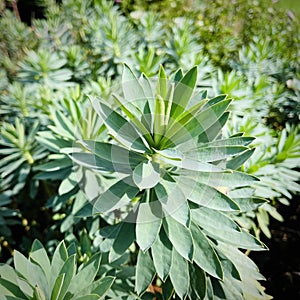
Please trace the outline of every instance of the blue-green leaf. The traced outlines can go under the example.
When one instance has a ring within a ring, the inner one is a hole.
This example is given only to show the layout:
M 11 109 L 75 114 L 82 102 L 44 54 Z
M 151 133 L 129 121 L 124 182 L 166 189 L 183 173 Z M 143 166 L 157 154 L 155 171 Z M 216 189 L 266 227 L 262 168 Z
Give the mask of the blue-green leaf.
M 149 146 L 145 140 L 141 136 L 137 131 L 134 126 L 118 113 L 100 101 L 91 100 L 94 108 L 99 115 L 103 120 L 103 121 L 107 126 L 109 131 L 111 131 L 116 139 L 123 144 L 127 146 L 128 149 L 133 149 L 142 152 L 149 152 Z
M 251 235 L 244 230 L 240 229 L 234 221 L 220 212 L 203 207 L 191 210 L 193 219 L 204 231 L 208 235 L 218 240 L 223 241 L 236 246 L 243 249 L 258 250 L 265 250 L 266 246 L 261 242 Z M 211 220 L 215 220 L 212 224 Z
M 50 262 L 46 251 L 43 246 L 38 240 L 34 240 L 33 244 L 32 245 L 29 257 L 33 259 L 36 263 L 40 265 L 41 268 L 45 274 L 48 281 L 50 280 Z
M 189 264 L 190 284 L 190 288 L 189 295 L 190 299 L 196 299 L 203 300 L 205 297 L 207 288 L 205 272 L 199 267 L 195 264 Z
M 131 200 L 138 194 L 139 190 L 134 184 L 130 177 L 128 177 L 118 181 L 114 184 L 97 198 L 93 206 L 93 213 L 106 213 L 111 212 L 130 203 Z
M 163 229 L 162 228 L 157 238 L 151 248 L 151 251 L 155 268 L 158 275 L 163 281 L 165 281 L 169 273 L 171 265 L 172 257 L 172 245 L 168 238 Z
M 199 228 L 198 226 L 193 223 L 191 225 L 191 230 L 194 241 L 194 260 L 199 267 L 212 276 L 219 279 L 223 280 L 223 272 L 221 263 L 218 257 L 213 248 L 210 244 L 207 238 Z
M 182 176 L 178 178 L 178 184 L 180 188 L 184 193 L 186 198 L 195 203 L 199 205 L 207 207 L 213 209 L 224 211 L 235 211 L 240 209 L 238 205 L 231 199 L 221 192 L 214 188 L 192 179 Z
M 151 162 L 152 161 L 148 161 L 146 162 L 142 162 L 138 165 L 135 168 L 133 172 L 133 180 L 134 182 L 140 190 L 151 188 L 157 185 L 157 184 L 160 180 L 160 175 L 159 164 Z
M 177 83 L 174 91 L 173 102 L 171 112 L 171 116 L 173 119 L 180 115 L 184 110 L 185 110 L 194 90 L 195 85 L 197 80 L 197 67 L 195 66 L 187 72 L 181 80 Z
M 164 227 L 165 230 L 173 246 L 181 256 L 188 260 L 192 260 L 193 256 L 193 240 L 189 229 L 180 223 L 175 220 L 170 216 L 166 216 L 163 223 Z
M 136 229 L 136 242 L 140 247 L 143 252 L 149 249 L 157 238 L 162 222 L 161 216 L 156 217 L 155 212 L 155 206 L 151 206 L 151 203 L 141 203 L 139 206 L 137 215 L 136 226 L 135 231 Z
M 139 295 L 146 291 L 146 290 L 151 283 L 153 279 L 155 274 L 155 270 L 152 259 L 151 259 L 149 251 L 145 252 L 139 251 L 137 259 L 135 289 Z
M 188 261 L 186 260 L 173 248 L 172 255 L 172 262 L 169 275 L 173 285 L 176 293 L 180 298 L 180 299 L 184 299 L 188 292 L 189 288 L 189 283 L 190 277 L 189 279 Z
M 124 253 L 134 241 L 136 237 L 135 234 L 135 224 L 133 223 L 122 222 L 119 229 L 118 234 L 109 253 L 109 262 L 112 262 L 116 260 L 121 256 L 124 254 Z
M 95 255 L 91 257 L 87 263 L 79 270 L 77 274 L 73 277 L 64 300 L 68 300 L 70 299 L 81 290 L 85 288 L 91 284 L 95 278 L 97 274 L 100 265 L 101 255 L 100 253 L 96 253 Z

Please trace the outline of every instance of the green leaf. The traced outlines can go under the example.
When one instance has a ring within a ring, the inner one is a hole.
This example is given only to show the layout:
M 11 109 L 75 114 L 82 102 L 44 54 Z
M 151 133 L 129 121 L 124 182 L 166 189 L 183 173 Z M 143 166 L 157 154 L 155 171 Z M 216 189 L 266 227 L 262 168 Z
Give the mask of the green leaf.
M 265 245 L 244 230 L 241 230 L 234 221 L 227 217 L 223 214 L 217 211 L 209 209 L 204 207 L 199 208 L 191 210 L 193 219 L 205 232 L 208 235 L 218 240 L 223 241 L 236 246 L 243 249 L 258 250 L 264 250 L 266 249 Z
M 99 296 L 96 294 L 90 294 L 88 295 L 83 296 L 81 297 L 75 299 L 77 300 L 99 300 Z
M 148 288 L 152 281 L 155 275 L 155 270 L 152 259 L 151 259 L 149 251 L 145 252 L 139 251 L 137 259 L 136 276 L 135 289 L 139 295 L 146 291 L 147 287 Z
M 243 146 L 214 146 L 210 147 L 200 147 L 196 153 L 194 149 L 193 150 L 189 150 L 183 153 L 188 157 L 191 158 L 198 160 L 202 162 L 213 162 L 218 161 L 223 159 L 227 159 L 240 153 L 243 152 L 248 149 L 247 147 Z
M 211 281 L 213 289 L 214 299 L 219 300 L 227 300 L 226 296 L 221 285 L 221 282 L 213 278 L 211 278 Z
M 143 162 L 136 166 L 136 167 L 133 172 L 133 180 L 140 190 L 141 190 L 154 187 L 160 180 L 160 175 L 159 164 L 151 162 L 152 161 L 146 161 L 148 162 Z
M 49 287 L 47 279 L 45 274 L 39 264 L 36 262 L 30 257 L 30 259 L 27 264 L 28 274 L 30 274 L 29 281 L 29 282 L 32 286 L 39 287 L 36 291 L 37 295 L 40 295 L 40 297 L 48 298 L 48 300 L 50 296 L 49 291 Z
M 198 143 L 204 143 L 212 141 L 218 137 L 221 133 L 222 128 L 223 128 L 226 123 L 228 119 L 230 114 L 229 112 L 226 112 L 215 122 L 206 130 L 200 134 L 198 136 Z
M 50 131 L 40 131 L 35 138 L 39 143 L 47 149 L 49 149 L 49 150 L 57 153 L 60 152 L 60 149 L 70 147 L 70 141 L 67 141 L 61 138 L 59 138 Z
M 180 174 L 188 179 L 192 178 L 194 180 L 213 187 L 225 187 L 232 188 L 248 186 L 255 183 L 260 180 L 256 177 L 246 173 L 235 171 L 228 171 L 221 173 L 216 173 L 218 172 L 212 174 L 207 172 L 198 172 L 182 170 Z
M 190 299 L 197 299 L 201 300 L 205 298 L 207 288 L 206 283 L 206 279 L 205 272 L 195 264 L 189 264 L 190 284 L 190 290 L 189 295 Z
M 211 106 L 217 103 L 226 99 L 227 97 L 227 95 L 226 94 L 222 94 L 220 95 L 219 95 L 213 98 L 208 101 L 207 106 Z
M 167 78 L 166 73 L 162 65 L 160 65 L 158 76 L 158 79 L 156 93 L 162 97 L 164 99 L 166 98 L 167 94 Z
M 136 237 L 135 236 L 135 224 L 133 223 L 122 222 L 122 223 L 117 236 L 109 253 L 109 262 L 112 262 L 118 259 L 129 247 L 134 241 Z
M 52 289 L 51 300 L 59 300 L 59 295 L 61 291 L 64 281 L 65 275 L 65 273 L 61 274 L 56 278 L 56 279 L 54 283 L 54 285 Z
M 257 197 L 254 197 L 250 198 L 234 198 L 234 202 L 240 207 L 240 212 L 254 211 L 255 210 L 259 207 L 268 202 L 268 200 L 261 198 Z
M 38 264 L 39 264 L 41 268 L 45 274 L 48 281 L 50 280 L 50 275 L 51 268 L 49 259 L 46 251 L 41 243 L 36 239 L 33 243 L 31 249 L 29 256 L 31 258 Z
M 37 284 L 34 289 L 33 298 L 33 300 L 46 300 L 46 298 L 43 292 Z
M 3 293 L 3 295 L 9 295 L 17 297 L 24 299 L 26 299 L 26 297 L 17 284 L 17 283 L 12 282 L 3 278 L 1 273 L 0 284 L 0 293 Z
M 17 279 L 17 274 L 15 270 L 10 266 L 8 264 L 4 264 L 0 263 L 0 278 L 4 279 L 8 281 L 17 285 L 18 284 Z
M 93 213 L 106 213 L 111 212 L 130 203 L 131 200 L 138 194 L 139 190 L 132 181 L 130 177 L 122 179 L 114 184 L 97 198 L 93 206 Z
M 147 160 L 146 157 L 138 153 L 129 150 L 123 147 L 113 144 L 90 140 L 83 140 L 83 145 L 98 157 L 105 161 L 105 164 L 111 163 L 114 168 L 111 170 L 118 172 L 118 169 L 126 169 L 126 166 L 131 171 L 140 163 Z
M 175 220 L 170 216 L 166 216 L 163 223 L 164 227 L 165 230 L 173 246 L 181 256 L 182 256 L 188 260 L 192 260 L 193 256 L 193 242 L 190 230 L 180 223 Z
M 14 253 L 14 266 L 17 273 L 23 277 L 23 278 L 28 279 L 30 278 L 27 267 L 28 263 L 28 261 L 24 255 L 19 252 L 20 251 L 15 250 Z
M 28 298 L 33 297 L 33 293 L 34 287 L 30 284 L 29 283 L 27 279 L 23 279 L 22 277 L 18 277 L 17 282 L 18 280 L 18 285 L 21 290 L 27 297 Z
M 155 268 L 158 275 L 163 281 L 165 281 L 169 273 L 171 265 L 172 257 L 172 245 L 169 240 L 163 229 L 161 229 L 159 234 L 157 238 L 151 247 L 151 251 Z
M 63 299 L 67 292 L 70 284 L 71 284 L 73 278 L 74 278 L 76 271 L 76 256 L 75 254 L 68 257 L 68 258 L 63 265 L 60 271 L 59 275 L 64 274 L 65 274 L 64 281 L 59 294 L 58 299 Z
M 218 257 L 213 248 L 210 244 L 207 238 L 199 228 L 198 226 L 193 223 L 191 225 L 191 230 L 194 242 L 194 260 L 199 267 L 212 276 L 221 280 L 223 279 L 223 272 L 221 263 Z
M 245 137 L 241 136 L 243 137 L 232 137 L 225 139 L 219 139 L 209 142 L 204 143 L 200 143 L 196 149 L 204 148 L 209 147 L 218 147 L 237 146 L 247 146 L 255 140 L 255 138 L 253 137 Z
M 178 116 L 185 110 L 194 90 L 195 85 L 197 80 L 197 67 L 195 66 L 187 72 L 183 78 L 177 83 L 174 91 L 173 102 L 170 116 L 171 115 L 172 119 L 174 119 Z
M 139 107 L 141 111 L 144 111 L 144 108 L 147 103 L 146 98 L 145 92 L 139 81 L 131 70 L 128 65 L 124 64 L 124 67 L 122 75 L 122 87 L 125 99 L 133 103 Z M 139 100 L 143 100 L 144 101 L 139 101 Z
M 112 246 L 114 241 L 118 235 L 118 233 L 121 227 L 122 223 L 117 223 L 117 224 L 109 226 L 104 227 L 100 229 L 100 236 L 106 239 L 100 243 L 99 248 L 100 252 L 105 253 L 103 252 L 108 252 Z
M 214 123 L 218 121 L 226 110 L 232 100 L 224 100 L 212 106 L 210 106 L 205 109 L 201 111 L 196 115 L 187 123 L 183 125 L 177 130 L 173 133 L 172 127 L 165 133 L 165 137 L 161 141 L 161 148 L 167 148 L 173 145 L 178 145 L 188 141 L 192 138 L 200 135 L 204 132 L 208 130 Z
M 190 279 L 189 276 L 188 263 L 173 247 L 172 256 L 172 262 L 170 270 L 170 275 L 169 275 L 175 290 L 176 294 L 182 299 L 184 299 L 188 292 L 189 288 L 189 283 Z
M 218 247 L 227 257 L 234 265 L 238 271 L 241 279 L 240 284 L 242 286 L 243 294 L 244 298 L 251 299 L 271 299 L 264 292 L 264 288 L 259 284 L 258 280 L 265 280 L 265 278 L 260 274 L 258 269 L 254 262 L 246 255 L 234 246 L 232 246 L 226 243 L 219 242 Z
M 136 240 L 142 251 L 148 250 L 152 245 L 156 239 L 160 230 L 162 222 L 162 218 L 155 215 L 155 212 L 151 211 L 156 208 L 151 206 L 151 202 L 149 203 L 142 203 L 139 205 L 136 224 Z
M 120 114 L 113 110 L 105 104 L 100 101 L 91 100 L 93 106 L 95 110 L 98 114 L 103 120 L 103 121 L 107 126 L 109 131 L 111 131 L 116 139 L 123 144 L 129 149 L 132 149 L 143 152 L 149 152 L 149 147 L 146 142 L 146 141 L 142 139 L 140 134 L 137 131 L 133 125 L 120 115 Z
M 121 102 L 116 95 L 113 95 L 116 101 L 120 108 L 126 115 L 131 121 L 134 125 L 136 130 L 140 132 L 142 136 L 144 136 L 148 143 L 152 146 L 154 145 L 154 141 L 151 135 L 151 126 L 149 129 L 149 122 L 145 119 L 149 119 L 151 115 L 150 113 L 146 115 L 142 112 L 130 102 L 126 103 L 126 105 Z
M 178 160 L 170 159 L 166 157 L 162 156 L 161 155 L 160 159 L 163 163 L 169 165 L 177 167 L 183 169 L 194 171 L 207 172 L 211 173 L 212 172 L 221 172 L 225 171 L 221 168 L 213 164 L 208 163 L 197 160 L 191 159 L 187 157 L 183 157 L 180 161 Z
M 115 280 L 115 277 L 110 276 L 106 276 L 106 277 L 100 279 L 94 282 L 93 284 L 95 287 L 92 291 L 93 294 L 97 294 L 99 297 L 103 297 L 108 291 L 111 287 Z
M 176 84 L 183 78 L 183 72 L 181 68 L 180 68 L 175 72 L 174 76 L 174 80 Z
M 70 160 L 67 156 L 63 155 L 61 159 L 56 159 L 53 161 L 48 161 L 48 162 L 41 165 L 36 166 L 35 169 L 36 170 L 47 172 L 51 172 L 61 170 L 65 168 L 72 167 L 72 160 Z
M 207 185 L 201 183 L 190 178 L 182 177 L 178 177 L 178 184 L 180 188 L 184 193 L 186 198 L 191 201 L 199 205 L 207 207 L 213 209 L 224 211 L 235 211 L 240 209 L 238 205 L 231 199 L 224 194 L 220 192 L 216 189 Z
M 50 275 L 51 273 L 50 283 L 50 287 L 52 287 L 55 281 L 56 281 L 65 262 L 68 258 L 68 255 L 66 247 L 64 241 L 63 241 L 59 243 L 59 244 L 56 248 L 53 255 L 51 263 L 51 268 Z
M 235 170 L 242 166 L 252 155 L 254 153 L 255 149 L 249 149 L 238 155 L 230 160 L 226 162 L 226 166 L 227 168 Z
M 94 280 L 97 274 L 100 265 L 101 255 L 100 253 L 96 253 L 96 254 L 92 256 L 86 264 L 79 270 L 77 274 L 73 277 L 64 300 L 68 300 L 70 299 L 76 294 L 83 289 L 90 285 Z
M 154 188 L 158 201 L 162 204 L 162 208 L 166 216 L 170 215 L 175 220 L 185 226 L 188 227 L 190 223 L 190 212 L 189 207 L 187 203 L 186 198 L 183 193 L 178 187 L 176 183 L 174 183 L 164 180 Z

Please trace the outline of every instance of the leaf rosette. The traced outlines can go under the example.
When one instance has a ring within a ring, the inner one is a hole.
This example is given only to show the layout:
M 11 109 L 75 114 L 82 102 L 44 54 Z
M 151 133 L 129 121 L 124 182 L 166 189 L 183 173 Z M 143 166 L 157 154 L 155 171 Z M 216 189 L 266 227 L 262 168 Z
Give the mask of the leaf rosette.
M 104 242 L 109 244 L 109 260 L 115 262 L 135 241 L 141 250 L 138 255 L 136 273 L 136 291 L 140 294 L 146 291 L 156 275 L 162 280 L 164 288 L 169 286 L 180 298 L 203 299 L 210 293 L 222 293 L 229 299 L 241 299 L 245 293 L 241 278 L 245 271 L 249 276 L 249 282 L 255 292 L 263 296 L 263 290 L 256 280 L 256 275 L 249 275 L 243 266 L 238 271 L 232 259 L 223 251 L 222 244 L 237 249 L 262 250 L 266 248 L 261 242 L 237 225 L 232 218 L 232 213 L 253 209 L 265 201 L 252 197 L 253 193 L 251 186 L 258 178 L 236 170 L 252 155 L 254 150 L 249 146 L 254 138 L 245 136 L 241 132 L 223 139 L 222 129 L 229 117 L 228 107 L 232 101 L 223 94 L 208 100 L 206 92 L 197 91 L 197 66 L 183 74 L 179 69 L 170 80 L 161 66 L 156 84 L 149 80 L 143 73 L 138 79 L 126 64 L 122 76 L 122 97 L 114 96 L 117 108 L 113 108 L 100 99 L 90 98 L 92 106 L 103 121 L 111 138 L 106 142 L 94 140 L 82 140 L 70 157 L 78 164 L 104 174 L 113 174 L 116 178 L 110 186 L 96 198 L 91 200 L 94 214 L 113 215 L 117 223 L 106 228 Z M 230 284 L 236 285 L 236 290 L 231 290 Z M 197 282 L 203 282 L 201 288 Z

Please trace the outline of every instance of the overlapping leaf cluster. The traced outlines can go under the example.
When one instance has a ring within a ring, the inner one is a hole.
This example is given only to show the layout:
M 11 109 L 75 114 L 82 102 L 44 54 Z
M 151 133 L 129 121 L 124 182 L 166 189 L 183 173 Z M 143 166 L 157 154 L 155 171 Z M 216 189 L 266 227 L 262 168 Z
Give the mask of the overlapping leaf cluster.
M 57 247 L 50 262 L 46 251 L 39 241 L 35 240 L 32 246 L 28 259 L 19 252 L 15 250 L 14 257 L 14 268 L 6 264 L 0 264 L 0 285 L 1 299 L 31 299 L 40 300 L 51 299 L 56 300 L 79 299 L 77 300 L 99 299 L 105 295 L 107 291 L 113 283 L 115 278 L 110 276 L 105 277 L 95 280 L 100 266 L 101 257 L 100 253 L 96 254 L 85 264 L 77 268 L 76 255 L 76 249 L 74 245 L 66 248 L 65 243 L 61 242 Z
M 114 138 L 109 142 L 101 142 L 90 140 L 81 140 L 86 152 L 73 152 L 71 157 L 76 163 L 99 172 L 111 172 L 119 174 L 120 179 L 93 201 L 94 213 L 115 213 L 124 217 L 121 222 L 106 229 L 108 233 L 103 243 L 110 243 L 109 258 L 111 262 L 119 258 L 135 240 L 140 249 L 137 260 L 136 275 L 136 289 L 139 295 L 146 291 L 156 275 L 164 282 L 163 289 L 172 285 L 180 298 L 203 299 L 210 294 L 223 293 L 225 297 L 239 299 L 250 296 L 243 286 L 251 285 L 251 293 L 262 298 L 266 297 L 261 288 L 254 285 L 256 276 L 247 270 L 249 263 L 238 265 L 230 258 L 224 249 L 240 249 L 263 250 L 265 246 L 235 223 L 230 216 L 230 212 L 253 209 L 266 201 L 252 197 L 253 191 L 250 186 L 257 178 L 235 170 L 249 158 L 254 151 L 248 145 L 253 141 L 253 137 L 246 137 L 239 133 L 226 139 L 222 138 L 221 130 L 228 117 L 227 109 L 231 101 L 223 95 L 210 99 L 206 99 L 206 93 L 194 93 L 197 77 L 197 67 L 193 68 L 184 75 L 180 70 L 174 75 L 174 82 L 169 82 L 163 68 L 160 69 L 155 91 L 152 89 L 150 80 L 143 75 L 138 79 L 126 65 L 122 77 L 123 98 L 116 97 L 118 110 L 113 109 L 98 99 L 91 99 L 93 106 L 105 124 L 109 133 Z M 241 252 L 238 252 L 242 260 L 249 261 Z M 164 292 L 172 294 L 172 289 Z M 245 279 L 248 275 L 250 280 Z

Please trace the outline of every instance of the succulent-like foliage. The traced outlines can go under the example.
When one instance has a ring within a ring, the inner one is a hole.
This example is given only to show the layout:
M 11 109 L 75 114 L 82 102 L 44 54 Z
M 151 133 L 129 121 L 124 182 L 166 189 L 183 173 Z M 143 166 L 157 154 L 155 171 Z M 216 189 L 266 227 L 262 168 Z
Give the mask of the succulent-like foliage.
M 208 100 L 206 92 L 196 92 L 195 87 L 197 80 L 197 67 L 192 68 L 184 76 L 179 69 L 174 76 L 173 81 L 169 81 L 163 68 L 161 66 L 155 88 L 150 80 L 143 74 L 138 80 L 129 67 L 125 65 L 122 78 L 123 97 L 116 97 L 118 110 L 112 108 L 99 99 L 91 99 L 92 105 L 104 122 L 112 138 L 111 142 L 100 142 L 96 140 L 81 140 L 80 143 L 86 151 L 76 151 L 70 156 L 76 163 L 103 173 L 110 172 L 118 178 L 115 183 L 93 200 L 94 213 L 119 215 L 121 222 L 107 228 L 107 242 L 111 245 L 108 259 L 112 262 L 119 258 L 132 243 L 136 242 L 140 249 L 137 260 L 136 275 L 136 290 L 138 294 L 144 293 L 156 275 L 163 281 L 163 290 L 171 286 L 180 298 L 203 299 L 211 294 L 221 299 L 250 299 L 249 290 L 259 298 L 267 297 L 257 281 L 264 277 L 253 271 L 254 265 L 239 249 L 264 250 L 265 246 L 233 221 L 231 214 L 246 209 L 254 209 L 265 201 L 257 197 L 253 198 L 253 190 L 250 186 L 259 179 L 245 173 L 236 171 L 254 152 L 248 145 L 254 140 L 239 133 L 223 139 L 221 131 L 229 116 L 228 109 L 231 101 L 223 94 Z
M 1 159 L 0 166 L 0 171 L 2 183 L 7 189 L 11 187 L 10 195 L 16 195 L 24 186 L 34 163 L 44 158 L 46 154 L 43 148 L 38 145 L 35 140 L 35 135 L 38 130 L 38 122 L 35 122 L 30 129 L 28 133 L 26 131 L 26 127 L 23 121 L 18 118 L 15 119 L 15 124 L 5 122 L 1 123 L 2 127 L 0 133 L 0 146 L 1 144 L 0 155 Z
M 99 299 L 104 296 L 114 282 L 114 277 L 109 276 L 96 279 L 97 274 L 100 266 L 101 254 L 98 253 L 93 256 L 83 265 L 77 267 L 76 256 L 76 250 L 71 246 L 67 248 L 63 241 L 58 245 L 50 262 L 46 251 L 39 241 L 35 240 L 33 244 L 28 258 L 16 250 L 14 253 L 14 268 L 6 264 L 0 264 L 0 289 L 1 299 L 21 299 L 44 300 L 49 299 L 54 300 L 94 300 Z

